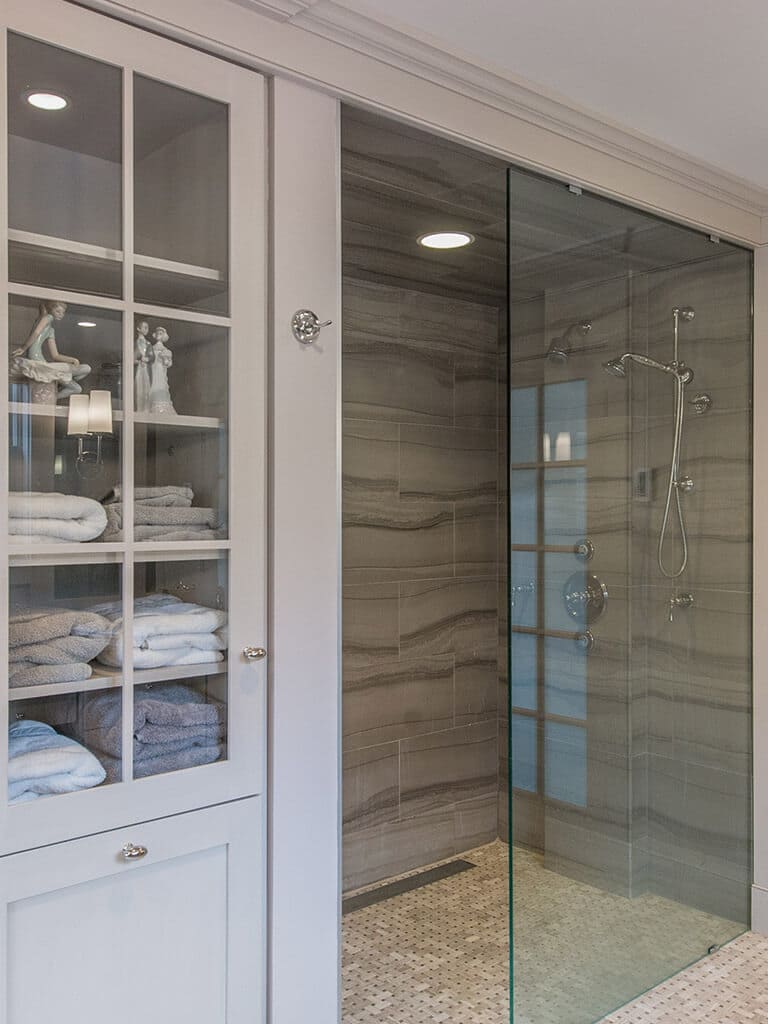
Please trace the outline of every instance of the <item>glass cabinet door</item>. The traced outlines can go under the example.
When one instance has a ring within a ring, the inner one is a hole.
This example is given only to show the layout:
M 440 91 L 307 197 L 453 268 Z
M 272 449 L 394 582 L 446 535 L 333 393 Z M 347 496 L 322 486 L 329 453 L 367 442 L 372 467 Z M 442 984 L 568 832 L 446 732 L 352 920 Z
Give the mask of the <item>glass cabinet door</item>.
M 84 834 L 97 807 L 102 828 L 135 812 L 137 820 L 259 792 L 263 781 L 265 684 L 264 664 L 239 652 L 264 643 L 264 163 L 263 81 L 254 74 L 118 24 L 102 53 L 80 53 L 75 23 L 50 35 L 19 26 L 8 33 L 7 359 L 8 671 L 8 849 L 19 848 L 27 831 L 39 840 L 70 835 Z M 68 801 L 68 815 L 50 814 L 53 799 Z M 74 21 L 98 16 L 73 10 Z

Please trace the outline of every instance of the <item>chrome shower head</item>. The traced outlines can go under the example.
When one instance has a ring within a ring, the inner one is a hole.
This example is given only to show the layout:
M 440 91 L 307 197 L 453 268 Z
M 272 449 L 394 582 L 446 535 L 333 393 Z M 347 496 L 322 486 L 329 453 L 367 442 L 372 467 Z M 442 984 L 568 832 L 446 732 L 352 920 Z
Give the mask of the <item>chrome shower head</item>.
M 607 372 L 617 377 L 622 379 L 626 377 L 626 368 L 624 360 L 625 357 L 621 357 L 604 362 L 603 367 Z
M 591 320 L 585 320 L 569 326 L 561 337 L 554 338 L 547 351 L 546 357 L 551 362 L 561 365 L 567 363 L 572 351 L 572 347 L 570 341 L 570 337 L 573 332 L 578 331 L 582 336 L 586 336 L 592 330 L 592 324 Z

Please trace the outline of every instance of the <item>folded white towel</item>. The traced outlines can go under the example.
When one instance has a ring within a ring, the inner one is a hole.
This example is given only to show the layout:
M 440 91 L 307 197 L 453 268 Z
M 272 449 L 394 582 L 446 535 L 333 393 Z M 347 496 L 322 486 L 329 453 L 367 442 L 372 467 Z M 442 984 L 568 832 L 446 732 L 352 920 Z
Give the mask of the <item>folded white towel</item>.
M 8 499 L 9 519 L 8 527 L 12 543 L 25 543 L 29 542 L 50 543 L 84 542 L 96 539 L 103 533 L 107 523 L 106 513 L 100 503 L 92 499 L 53 492 L 11 492 Z
M 166 485 L 162 486 L 143 487 L 139 486 L 133 488 L 134 502 L 146 505 L 151 505 L 171 507 L 190 507 L 194 499 L 194 493 L 191 488 L 182 486 Z M 111 495 L 106 499 L 107 503 L 122 502 L 123 498 L 123 491 L 121 485 L 116 485 Z
M 206 664 L 223 661 L 223 654 L 219 651 L 215 651 L 196 649 L 186 646 L 161 650 L 150 650 L 139 648 L 133 648 L 134 668 L 139 669 L 162 668 L 162 667 Z M 98 655 L 98 661 L 102 664 L 110 667 L 119 668 L 123 666 L 123 645 L 122 638 L 109 645 Z
M 104 768 L 94 755 L 74 740 L 59 734 L 49 725 L 31 720 L 12 723 L 9 729 L 8 795 L 10 803 L 24 802 L 48 795 L 71 792 L 99 785 L 107 777 Z

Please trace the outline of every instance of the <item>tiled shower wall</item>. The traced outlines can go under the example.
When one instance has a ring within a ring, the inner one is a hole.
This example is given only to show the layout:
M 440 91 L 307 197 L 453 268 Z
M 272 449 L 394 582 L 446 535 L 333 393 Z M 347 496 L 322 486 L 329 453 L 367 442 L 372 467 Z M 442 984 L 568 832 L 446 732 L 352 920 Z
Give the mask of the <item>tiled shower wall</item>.
M 500 316 L 497 307 L 348 279 L 344 281 L 343 416 L 343 709 L 344 885 L 347 890 L 461 852 L 495 838 L 498 830 L 499 538 L 499 444 Z

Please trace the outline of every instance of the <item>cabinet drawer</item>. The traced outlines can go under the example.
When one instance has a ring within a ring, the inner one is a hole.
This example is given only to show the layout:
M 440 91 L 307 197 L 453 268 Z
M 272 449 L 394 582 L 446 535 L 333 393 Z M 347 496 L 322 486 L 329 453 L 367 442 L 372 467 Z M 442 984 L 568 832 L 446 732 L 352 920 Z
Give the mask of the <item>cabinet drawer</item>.
M 134 1024 L 139 1021 L 197 1024 L 255 1024 L 264 1020 L 264 873 L 262 800 L 253 798 L 9 856 L 0 860 L 0 909 L 4 1000 L 0 1009 L 1 1024 L 35 1024 L 54 1019 L 61 1024 Z

